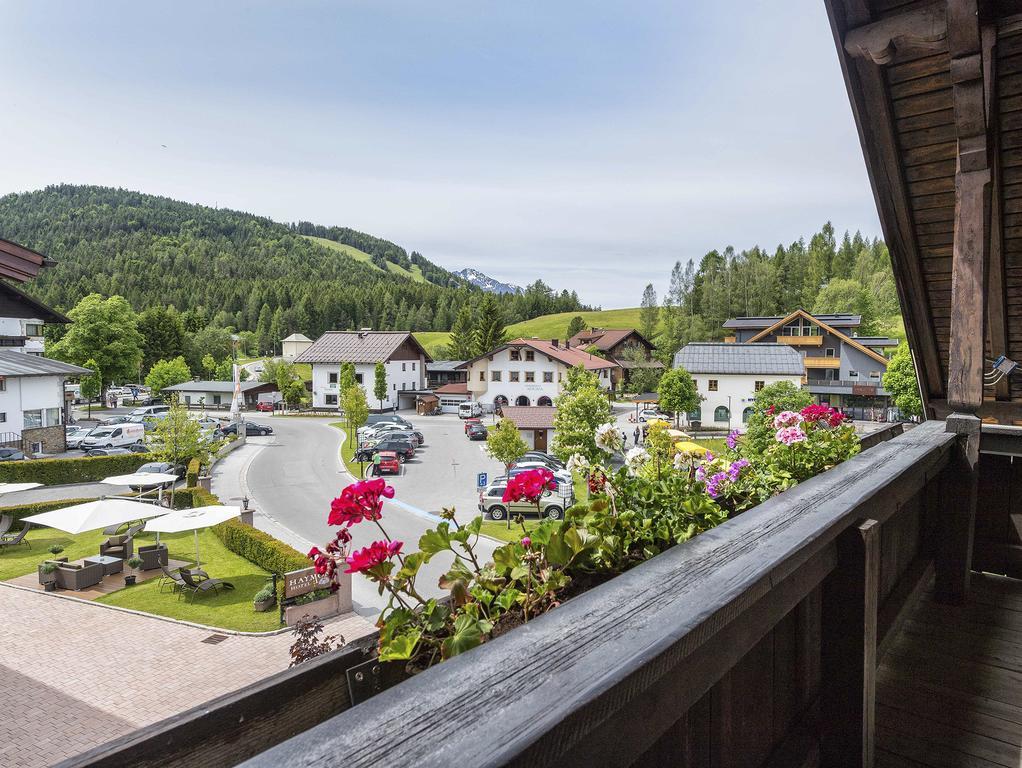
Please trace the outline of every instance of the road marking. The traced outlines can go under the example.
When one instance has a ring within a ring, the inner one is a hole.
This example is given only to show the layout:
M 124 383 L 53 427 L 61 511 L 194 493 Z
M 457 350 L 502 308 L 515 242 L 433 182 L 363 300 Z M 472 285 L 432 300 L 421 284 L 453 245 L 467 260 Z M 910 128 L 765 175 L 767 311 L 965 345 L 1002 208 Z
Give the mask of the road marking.
M 412 513 L 431 521 L 438 522 L 444 520 L 439 515 L 426 511 L 398 499 L 394 498 L 388 499 L 387 503 L 395 504 Z

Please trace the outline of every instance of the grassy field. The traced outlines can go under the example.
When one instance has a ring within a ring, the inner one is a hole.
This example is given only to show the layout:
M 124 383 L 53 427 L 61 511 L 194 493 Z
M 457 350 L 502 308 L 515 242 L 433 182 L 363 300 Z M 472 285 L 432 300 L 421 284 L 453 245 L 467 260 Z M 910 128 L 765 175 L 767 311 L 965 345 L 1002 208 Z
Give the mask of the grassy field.
M 341 253 L 351 258 L 366 264 L 376 269 L 380 269 L 372 261 L 371 255 L 351 246 L 327 239 L 311 236 L 304 236 L 310 241 L 327 248 Z M 416 282 L 427 282 L 417 264 L 413 264 L 411 271 L 391 262 L 387 262 L 387 270 L 395 275 L 407 278 Z
M 213 532 L 207 529 L 199 532 L 200 556 L 205 570 L 212 576 L 232 583 L 236 589 L 201 596 L 187 597 L 167 591 L 160 593 L 157 578 L 99 597 L 98 602 L 206 625 L 240 631 L 266 631 L 280 628 L 277 610 L 257 614 L 252 607 L 252 598 L 266 583 L 270 575 L 250 562 L 226 549 Z M 72 535 L 50 528 L 35 528 L 27 535 L 32 547 L 22 546 L 0 553 L 0 580 L 7 580 L 36 571 L 38 564 L 52 557 L 67 557 L 70 562 L 99 553 L 99 543 L 107 538 L 100 530 Z M 194 536 L 189 533 L 161 535 L 161 542 L 168 544 L 170 560 L 194 561 Z M 141 533 L 135 539 L 136 546 L 155 542 L 155 535 Z M 54 543 L 65 548 L 59 555 L 51 555 L 48 550 Z
M 509 338 L 524 337 L 535 337 L 543 339 L 564 338 L 570 320 L 577 315 L 582 316 L 588 327 L 633 328 L 639 325 L 639 308 L 620 309 L 586 312 L 569 312 L 546 315 L 508 326 L 507 331 Z M 416 332 L 414 337 L 434 356 L 442 353 L 442 348 L 449 342 L 449 334 L 445 332 Z

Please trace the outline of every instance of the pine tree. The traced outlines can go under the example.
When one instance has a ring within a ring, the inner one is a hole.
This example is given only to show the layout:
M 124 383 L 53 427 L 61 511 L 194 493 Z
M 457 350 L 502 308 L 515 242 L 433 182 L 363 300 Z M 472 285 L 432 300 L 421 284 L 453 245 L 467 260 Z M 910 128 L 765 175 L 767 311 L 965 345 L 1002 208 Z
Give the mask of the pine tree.
M 475 330 L 475 355 L 484 354 L 500 346 L 506 342 L 507 338 L 504 322 L 500 308 L 493 294 L 486 293 L 478 306 Z
M 587 328 L 584 318 L 580 315 L 575 315 L 569 322 L 566 331 L 565 339 L 570 339 Z
M 388 393 L 387 388 L 387 380 L 385 364 L 381 362 L 376 364 L 374 371 L 374 396 L 379 402 L 381 411 L 383 407 L 383 402 L 386 398 Z
M 648 340 L 652 341 L 656 333 L 659 320 L 659 308 L 656 293 L 652 284 L 650 283 L 646 287 L 643 293 L 641 304 L 639 328 L 641 334 Z
M 466 360 L 475 356 L 476 345 L 475 340 L 475 325 L 471 307 L 466 304 L 460 309 L 450 334 L 450 341 L 446 352 L 453 360 Z

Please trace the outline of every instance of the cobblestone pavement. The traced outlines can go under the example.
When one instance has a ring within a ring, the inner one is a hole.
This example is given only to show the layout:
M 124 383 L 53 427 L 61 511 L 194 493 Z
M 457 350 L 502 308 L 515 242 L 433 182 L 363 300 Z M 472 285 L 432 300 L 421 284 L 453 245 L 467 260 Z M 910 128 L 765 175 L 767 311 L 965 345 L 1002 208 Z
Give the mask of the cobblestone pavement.
M 4 712 L 0 720 L 0 766 L 7 768 L 33 768 L 51 765 L 145 725 L 151 724 L 288 668 L 291 635 L 255 636 L 231 635 L 216 645 L 202 643 L 213 631 L 41 593 L 0 585 L 0 669 Z M 349 614 L 326 623 L 331 634 L 341 634 L 349 641 L 370 633 L 374 628 L 362 618 Z

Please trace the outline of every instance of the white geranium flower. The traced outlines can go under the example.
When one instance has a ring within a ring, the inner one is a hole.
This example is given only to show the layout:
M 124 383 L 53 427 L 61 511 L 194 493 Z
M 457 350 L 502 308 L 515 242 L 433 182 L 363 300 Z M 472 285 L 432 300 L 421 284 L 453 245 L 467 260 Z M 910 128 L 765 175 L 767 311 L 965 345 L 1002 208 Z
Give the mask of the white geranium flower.
M 614 423 L 605 423 L 596 428 L 595 433 L 595 442 L 598 448 L 609 454 L 613 454 L 622 448 L 622 436 Z
M 625 457 L 625 464 L 629 472 L 633 476 L 637 474 L 639 470 L 650 458 L 649 454 L 644 447 L 639 446 L 633 448 L 628 451 Z
M 587 475 L 591 465 L 589 461 L 582 454 L 574 453 L 569 459 L 566 466 L 570 472 L 582 475 Z
M 674 469 L 680 471 L 688 468 L 690 460 L 689 457 L 684 454 L 679 452 L 673 457 L 673 463 Z

